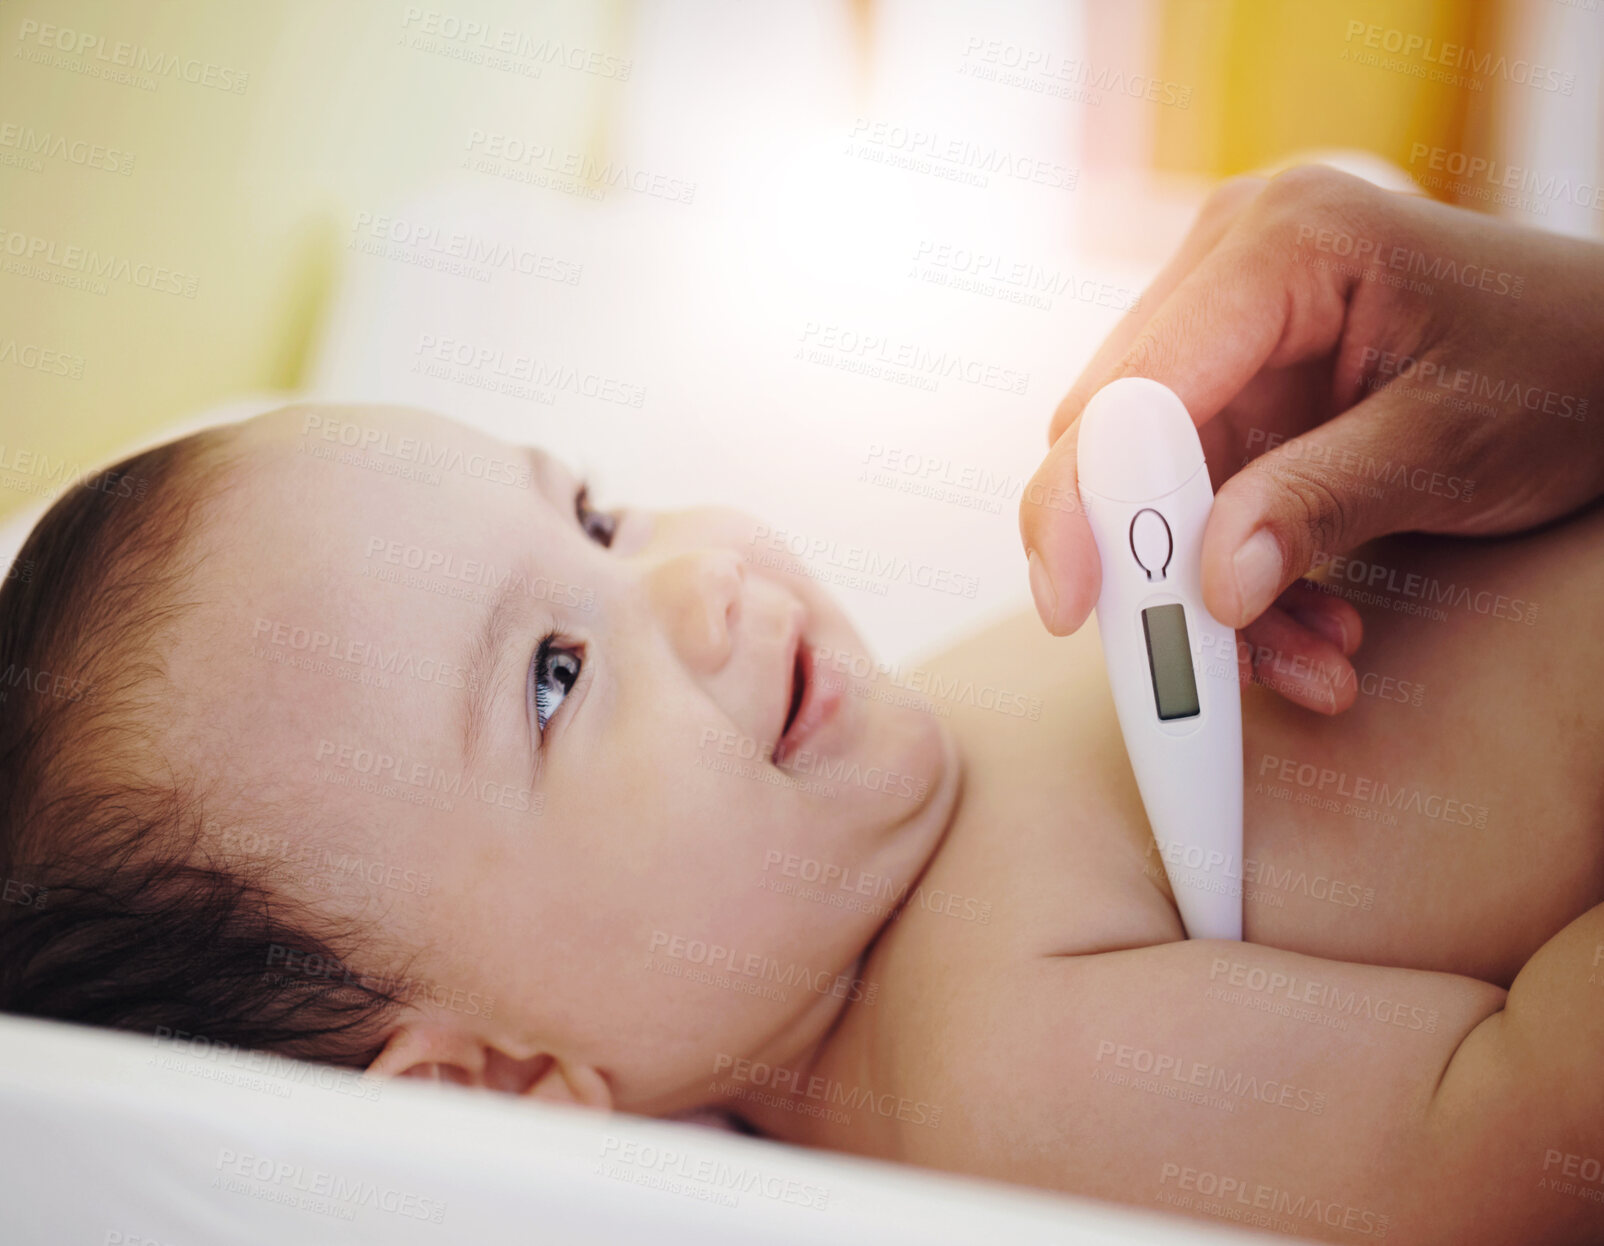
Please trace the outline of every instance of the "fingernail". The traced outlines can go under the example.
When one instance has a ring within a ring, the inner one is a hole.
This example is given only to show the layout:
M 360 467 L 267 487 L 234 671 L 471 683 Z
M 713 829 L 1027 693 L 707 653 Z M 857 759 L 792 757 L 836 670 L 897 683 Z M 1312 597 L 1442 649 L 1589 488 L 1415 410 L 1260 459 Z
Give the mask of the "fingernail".
M 1279 544 L 1268 528 L 1259 528 L 1238 550 L 1233 558 L 1233 571 L 1242 612 L 1239 625 L 1258 617 L 1271 603 L 1280 587 L 1283 563 Z
M 1045 624 L 1051 629 L 1056 610 L 1056 595 L 1049 575 L 1044 564 L 1035 551 L 1031 550 L 1028 557 L 1029 580 L 1032 594 L 1036 607 Z

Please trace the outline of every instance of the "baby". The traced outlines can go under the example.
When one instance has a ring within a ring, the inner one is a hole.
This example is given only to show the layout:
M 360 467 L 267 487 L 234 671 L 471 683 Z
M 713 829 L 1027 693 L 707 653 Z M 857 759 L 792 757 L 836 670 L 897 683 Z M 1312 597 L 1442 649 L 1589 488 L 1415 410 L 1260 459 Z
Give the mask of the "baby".
M 390 1075 L 427 1077 L 652 1116 L 723 1107 L 766 1136 L 1335 1240 L 1582 1242 L 1604 1234 L 1604 836 L 1600 835 L 1604 659 L 1591 641 L 1604 588 L 1604 519 L 1598 509 L 1541 534 L 1494 544 L 1395 539 L 1330 563 L 1325 585 L 1344 652 L 1357 651 L 1360 614 L 1336 598 L 1364 588 L 1366 638 L 1350 711 L 1325 718 L 1246 688 L 1244 860 L 1164 862 L 1155 848 L 1122 747 L 1093 628 L 1057 641 L 1023 613 L 916 667 L 875 665 L 837 605 L 740 513 L 603 511 L 555 460 L 410 409 L 298 406 L 152 450 L 62 499 L 31 536 L 0 599 L 0 670 L 43 671 L 0 702 L 0 868 L 39 902 L 0 904 L 0 1009 L 134 1029 L 185 1032 Z M 1165 865 L 1187 884 L 1243 891 L 1246 943 L 1185 941 Z

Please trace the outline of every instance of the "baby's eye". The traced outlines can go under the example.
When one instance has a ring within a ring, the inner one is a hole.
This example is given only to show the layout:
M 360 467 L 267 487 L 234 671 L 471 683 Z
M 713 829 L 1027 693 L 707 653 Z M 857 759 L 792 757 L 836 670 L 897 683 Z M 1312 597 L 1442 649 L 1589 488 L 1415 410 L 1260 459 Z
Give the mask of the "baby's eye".
M 583 666 L 583 647 L 558 644 L 555 634 L 548 634 L 539 644 L 529 675 L 530 694 L 535 707 L 537 728 L 542 732 L 578 678 Z
M 588 484 L 582 483 L 575 496 L 575 514 L 581 528 L 592 540 L 605 547 L 610 547 L 616 530 L 617 520 L 616 512 L 593 510 L 588 504 Z

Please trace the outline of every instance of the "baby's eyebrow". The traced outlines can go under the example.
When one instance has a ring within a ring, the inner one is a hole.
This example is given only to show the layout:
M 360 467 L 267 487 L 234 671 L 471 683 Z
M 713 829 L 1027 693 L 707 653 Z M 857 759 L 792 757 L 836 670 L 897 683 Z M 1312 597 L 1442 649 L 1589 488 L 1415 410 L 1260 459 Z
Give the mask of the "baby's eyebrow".
M 503 647 L 509 634 L 518 576 L 509 574 L 486 611 L 480 631 L 468 652 L 464 709 L 463 762 L 465 771 L 472 768 L 483 737 L 494 695 Z
M 521 447 L 531 474 L 531 486 L 534 491 L 556 506 L 564 491 L 557 487 L 563 477 L 568 475 L 564 468 L 553 456 L 533 445 Z

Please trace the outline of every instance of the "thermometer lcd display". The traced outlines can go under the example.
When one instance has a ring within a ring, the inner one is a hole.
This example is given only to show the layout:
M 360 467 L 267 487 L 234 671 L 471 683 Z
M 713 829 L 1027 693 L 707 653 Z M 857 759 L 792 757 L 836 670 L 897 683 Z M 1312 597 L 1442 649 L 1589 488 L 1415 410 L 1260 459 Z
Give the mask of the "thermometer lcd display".
M 1175 603 L 1145 608 L 1142 615 L 1158 717 L 1163 722 L 1199 715 L 1200 708 L 1183 605 Z

